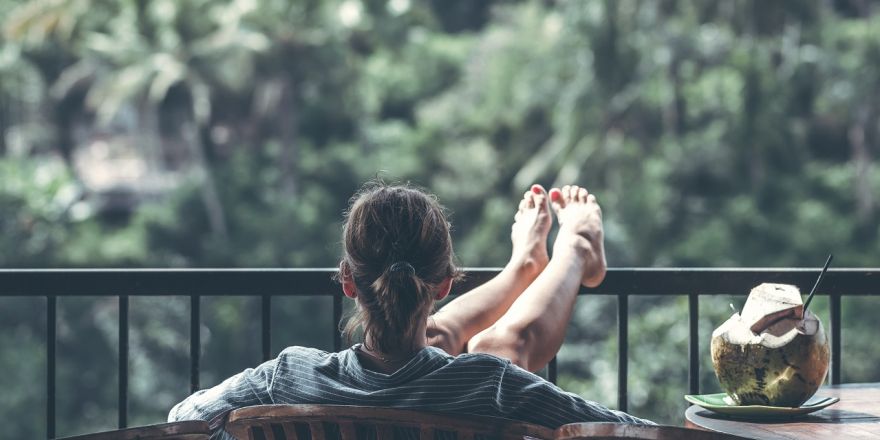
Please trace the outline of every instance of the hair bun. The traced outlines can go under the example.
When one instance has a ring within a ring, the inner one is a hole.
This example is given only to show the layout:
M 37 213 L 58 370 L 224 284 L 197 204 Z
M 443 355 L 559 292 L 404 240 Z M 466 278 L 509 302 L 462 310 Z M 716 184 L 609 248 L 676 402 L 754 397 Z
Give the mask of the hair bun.
M 409 263 L 404 261 L 400 261 L 392 264 L 389 269 L 389 272 L 398 272 L 402 271 L 405 272 L 411 276 L 416 274 L 415 268 Z

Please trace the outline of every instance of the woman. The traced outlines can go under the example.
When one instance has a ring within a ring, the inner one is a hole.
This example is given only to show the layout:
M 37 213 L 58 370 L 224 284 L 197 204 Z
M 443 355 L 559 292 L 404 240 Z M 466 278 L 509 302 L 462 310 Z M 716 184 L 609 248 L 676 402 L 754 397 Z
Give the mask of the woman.
M 364 342 L 336 354 L 304 347 L 288 347 L 278 357 L 232 377 L 211 389 L 199 391 L 171 409 L 169 420 L 207 419 L 217 438 L 228 438 L 222 428 L 225 415 L 233 409 L 258 404 L 304 403 L 379 406 L 506 417 L 552 427 L 579 421 L 648 422 L 570 394 L 530 372 L 545 367 L 561 344 L 580 284 L 598 286 L 605 274 L 601 211 L 594 196 L 574 185 L 547 191 L 535 184 L 521 199 L 511 234 L 513 249 L 511 260 L 496 278 L 449 303 L 438 313 L 431 315 L 435 301 L 445 298 L 459 272 L 455 266 L 448 221 L 436 198 L 411 187 L 372 183 L 353 196 L 343 233 L 343 255 L 339 273 L 344 293 L 357 301 L 358 311 L 345 330 L 349 333 L 362 327 Z M 560 225 L 550 260 L 546 243 L 551 224 L 551 204 Z

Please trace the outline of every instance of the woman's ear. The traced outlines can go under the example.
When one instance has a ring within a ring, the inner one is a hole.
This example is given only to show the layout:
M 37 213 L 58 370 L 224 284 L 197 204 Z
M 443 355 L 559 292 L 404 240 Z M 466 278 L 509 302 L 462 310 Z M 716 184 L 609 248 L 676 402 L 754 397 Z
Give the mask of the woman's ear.
M 348 297 L 353 299 L 357 297 L 357 291 L 353 282 L 350 278 L 347 280 L 343 278 L 342 286 L 344 294 Z
M 357 298 L 357 290 L 349 269 L 347 264 L 343 263 L 340 264 L 340 277 L 343 291 L 346 296 L 350 298 Z
M 435 300 L 442 300 L 450 293 L 452 284 L 452 277 L 447 277 L 440 283 L 439 287 L 438 292 L 435 297 Z

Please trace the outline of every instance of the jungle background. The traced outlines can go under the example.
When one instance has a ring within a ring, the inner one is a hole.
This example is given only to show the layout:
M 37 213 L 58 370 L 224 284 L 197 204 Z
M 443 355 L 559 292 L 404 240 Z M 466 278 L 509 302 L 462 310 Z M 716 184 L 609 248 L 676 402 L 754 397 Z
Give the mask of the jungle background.
M 340 222 L 349 197 L 367 180 L 411 181 L 435 192 L 452 213 L 457 254 L 463 267 L 503 266 L 509 253 L 509 228 L 517 200 L 533 181 L 549 186 L 575 182 L 596 193 L 604 209 L 608 260 L 611 267 L 817 267 L 834 251 L 836 267 L 880 267 L 878 196 L 880 187 L 880 19 L 877 2 L 865 0 L 603 1 L 499 0 L 0 0 L 0 267 L 333 267 L 339 255 Z M 117 298 L 75 297 L 58 299 L 58 436 L 116 428 Z M 687 297 L 631 297 L 629 411 L 661 422 L 681 425 L 687 381 Z M 130 425 L 163 422 L 171 406 L 188 394 L 189 298 L 131 298 Z M 45 438 L 45 298 L 0 298 L 0 413 L 5 421 L 1 438 Z M 581 297 L 560 356 L 560 385 L 611 407 L 616 406 L 616 313 L 614 297 Z M 205 296 L 202 301 L 202 386 L 209 386 L 260 361 L 258 298 Z M 876 346 L 878 299 L 844 297 L 844 382 L 880 381 L 880 352 Z M 277 297 L 273 302 L 273 351 L 290 344 L 332 347 L 330 299 Z M 702 390 L 718 391 L 708 354 L 708 336 L 746 297 L 701 297 Z M 818 298 L 814 306 L 827 325 L 827 298 Z

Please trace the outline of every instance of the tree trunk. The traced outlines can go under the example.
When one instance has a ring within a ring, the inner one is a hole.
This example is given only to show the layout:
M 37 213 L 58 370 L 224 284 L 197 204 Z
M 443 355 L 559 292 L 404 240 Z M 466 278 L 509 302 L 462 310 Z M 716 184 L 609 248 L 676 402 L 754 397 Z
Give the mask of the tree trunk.
M 9 115 L 13 113 L 9 110 L 11 100 L 3 90 L 4 86 L 2 76 L 0 76 L 0 157 L 5 156 L 7 151 L 6 140 L 7 132 L 11 125 Z
M 147 99 L 144 99 L 139 107 L 137 132 L 132 135 L 138 139 L 147 167 L 149 176 L 155 176 L 163 171 L 165 168 L 164 164 L 161 137 L 158 117 L 159 113 L 158 106 Z
M 280 76 L 266 81 L 256 89 L 254 103 L 254 114 L 259 119 L 256 124 L 259 128 L 255 137 L 256 147 L 261 149 L 268 140 L 276 139 L 280 144 L 281 150 L 279 158 L 279 166 L 281 170 L 281 184 L 286 192 L 295 194 L 297 189 L 298 135 L 298 108 L 293 80 L 288 77 Z
M 281 90 L 281 97 L 279 108 L 276 114 L 276 123 L 281 145 L 280 165 L 282 173 L 282 183 L 284 191 L 289 194 L 296 194 L 297 189 L 298 131 L 297 105 L 295 97 L 294 86 L 289 82 L 279 79 L 282 83 Z
M 866 105 L 859 109 L 854 122 L 848 132 L 852 160 L 855 171 L 855 186 L 856 210 L 858 221 L 864 224 L 872 218 L 874 209 L 874 200 L 872 192 L 870 177 L 870 171 L 872 163 L 869 147 L 872 138 L 876 141 L 877 126 L 876 128 L 877 113 L 872 106 Z M 875 126 L 869 128 L 869 124 Z
M 196 178 L 200 180 L 201 199 L 206 211 L 212 233 L 222 238 L 226 237 L 228 232 L 225 214 L 211 170 L 205 158 L 198 125 L 191 120 L 182 125 L 184 143 L 190 151 L 191 155 L 195 162 L 195 168 Z
M 687 104 L 682 91 L 682 84 L 680 67 L 681 63 L 675 54 L 676 59 L 671 64 L 670 69 L 673 85 L 673 101 L 671 106 L 666 110 L 665 121 L 665 131 L 675 133 L 676 137 L 681 137 L 685 134 L 686 128 L 686 118 Z
M 64 98 L 53 104 L 53 118 L 56 129 L 56 145 L 66 163 L 71 164 L 73 150 L 75 143 L 72 132 L 73 128 L 73 114 L 75 109 L 70 104 L 68 98 Z

